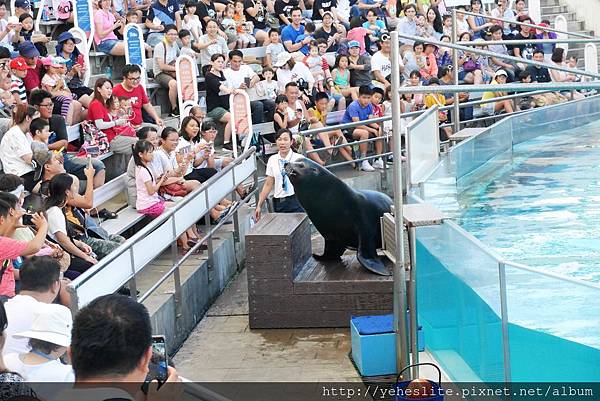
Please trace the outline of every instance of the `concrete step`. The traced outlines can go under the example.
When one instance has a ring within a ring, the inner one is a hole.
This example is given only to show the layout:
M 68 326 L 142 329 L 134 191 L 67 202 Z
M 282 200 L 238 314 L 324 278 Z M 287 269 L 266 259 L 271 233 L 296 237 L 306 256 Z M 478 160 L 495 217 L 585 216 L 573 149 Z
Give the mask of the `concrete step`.
M 543 17 L 548 14 L 562 13 L 566 13 L 569 11 L 568 6 L 562 5 L 553 5 L 551 6 L 546 6 L 541 7 L 541 13 Z
M 566 18 L 568 22 L 574 21 L 578 20 L 575 12 L 566 12 L 560 11 L 558 12 L 552 12 L 546 13 L 542 12 L 542 19 L 547 19 L 551 21 L 553 23 L 557 16 L 561 15 L 565 17 Z
M 560 0 L 541 0 L 540 5 L 541 3 L 541 7 L 555 6 L 559 6 L 561 5 Z

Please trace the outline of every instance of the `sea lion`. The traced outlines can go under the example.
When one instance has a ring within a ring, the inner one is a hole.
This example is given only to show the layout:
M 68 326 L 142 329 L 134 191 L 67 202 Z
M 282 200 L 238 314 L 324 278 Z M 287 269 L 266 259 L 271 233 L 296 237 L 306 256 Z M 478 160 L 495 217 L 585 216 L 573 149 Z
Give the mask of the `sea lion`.
M 293 186 L 299 202 L 316 228 L 325 240 L 325 245 L 323 255 L 312 255 L 317 260 L 338 260 L 347 248 L 356 249 L 358 260 L 363 267 L 372 272 L 382 275 L 391 275 L 377 255 L 376 250 L 381 247 L 381 238 L 380 219 L 385 212 L 390 212 L 393 202 L 390 197 L 380 192 L 367 190 L 354 190 L 326 169 L 314 162 L 306 158 L 299 161 L 286 164 L 285 169 Z

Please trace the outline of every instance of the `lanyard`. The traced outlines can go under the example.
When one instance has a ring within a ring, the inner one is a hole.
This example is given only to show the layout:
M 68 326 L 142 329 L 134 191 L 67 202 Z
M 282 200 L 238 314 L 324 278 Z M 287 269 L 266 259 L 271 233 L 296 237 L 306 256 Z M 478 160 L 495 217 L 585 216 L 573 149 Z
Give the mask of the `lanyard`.
M 34 354 L 42 357 L 50 361 L 57 359 L 52 356 L 53 355 L 46 354 L 40 351 L 33 349 L 30 352 Z

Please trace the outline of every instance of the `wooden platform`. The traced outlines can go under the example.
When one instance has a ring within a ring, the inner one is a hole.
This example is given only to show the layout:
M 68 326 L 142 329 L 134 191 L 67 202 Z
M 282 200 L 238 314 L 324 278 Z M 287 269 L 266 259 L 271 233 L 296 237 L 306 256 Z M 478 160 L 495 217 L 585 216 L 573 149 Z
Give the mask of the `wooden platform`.
M 391 276 L 379 276 L 371 273 L 362 268 L 357 260 L 355 251 L 347 251 L 340 262 L 321 263 L 312 258 L 312 252 L 319 254 L 322 249 L 322 238 L 311 241 L 309 219 L 303 214 L 271 214 L 265 216 L 246 238 L 246 264 L 248 271 L 250 328 L 348 327 L 351 316 L 362 315 L 391 313 L 393 306 L 392 296 L 393 288 L 393 280 Z

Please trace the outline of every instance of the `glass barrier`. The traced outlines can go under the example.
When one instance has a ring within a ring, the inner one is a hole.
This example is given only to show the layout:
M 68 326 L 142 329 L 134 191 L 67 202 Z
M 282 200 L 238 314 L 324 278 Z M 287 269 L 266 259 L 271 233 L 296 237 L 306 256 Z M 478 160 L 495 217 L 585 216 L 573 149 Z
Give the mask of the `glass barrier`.
M 600 287 L 548 275 L 509 263 L 505 267 L 511 374 L 513 381 L 537 381 L 596 382 L 600 381 L 600 306 L 597 301 L 600 294 Z
M 452 223 L 444 223 L 438 226 L 422 227 L 417 229 L 418 288 L 419 322 L 425 332 L 427 348 L 454 381 L 476 382 L 481 381 L 504 381 L 503 347 L 498 266 L 498 261 L 490 254 L 484 251 L 475 239 Z

